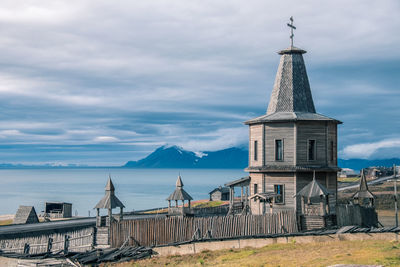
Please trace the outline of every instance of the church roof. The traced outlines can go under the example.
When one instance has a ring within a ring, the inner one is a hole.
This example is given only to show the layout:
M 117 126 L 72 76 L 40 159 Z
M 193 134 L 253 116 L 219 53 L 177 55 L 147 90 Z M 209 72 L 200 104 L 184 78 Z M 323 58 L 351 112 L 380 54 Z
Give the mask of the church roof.
M 265 122 L 294 121 L 330 121 L 340 123 L 338 120 L 316 113 L 304 60 L 302 55 L 307 52 L 306 51 L 293 46 L 278 52 L 281 56 L 279 65 L 276 76 L 267 111 L 265 115 L 246 121 L 245 124 L 253 124 Z
M 176 188 L 174 191 L 166 200 L 193 200 L 193 199 L 183 188 L 183 184 L 180 174 L 176 182 Z
M 321 196 L 326 196 L 332 193 L 328 191 L 328 190 L 315 179 L 315 171 L 314 174 L 313 180 L 297 193 L 296 196 L 301 196 L 309 198 Z
M 183 187 L 183 183 L 180 175 L 179 175 L 177 180 L 176 183 L 176 187 Z
M 281 57 L 280 62 L 276 76 L 274 85 L 267 112 L 268 115 L 276 112 L 301 112 L 316 113 L 307 74 L 302 54 L 307 52 L 295 47 L 290 47 L 287 49 L 280 51 Z
M 34 207 L 32 206 L 19 206 L 13 222 L 15 224 L 22 224 L 35 223 L 39 223 L 38 217 Z
M 109 178 L 105 188 L 106 191 L 115 191 L 115 188 L 113 184 L 110 175 Z
M 359 191 L 355 193 L 352 197 L 353 198 L 359 198 L 357 199 L 364 198 L 375 198 L 374 194 L 373 194 L 369 191 L 368 186 L 364 172 L 364 170 L 362 170 L 361 175 L 360 182 Z
M 109 177 L 107 184 L 105 188 L 105 194 L 103 198 L 98 202 L 94 208 L 105 209 L 113 209 L 117 207 L 123 208 L 125 207 L 121 201 L 115 196 L 115 189 L 111 179 L 111 177 Z
M 277 113 L 268 114 L 260 116 L 250 120 L 246 121 L 245 124 L 253 124 L 265 122 L 294 121 L 332 121 L 341 124 L 342 122 L 337 120 L 317 113 L 295 112 L 275 112 Z

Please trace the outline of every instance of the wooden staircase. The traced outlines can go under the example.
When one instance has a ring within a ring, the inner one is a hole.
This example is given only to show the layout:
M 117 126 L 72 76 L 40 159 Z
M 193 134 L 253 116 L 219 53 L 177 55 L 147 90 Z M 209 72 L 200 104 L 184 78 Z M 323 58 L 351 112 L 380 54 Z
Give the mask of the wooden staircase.
M 329 216 L 309 215 L 301 215 L 300 217 L 301 223 L 301 227 L 303 231 L 326 228 L 333 227 L 331 226 L 335 225 L 334 216 L 330 215 Z

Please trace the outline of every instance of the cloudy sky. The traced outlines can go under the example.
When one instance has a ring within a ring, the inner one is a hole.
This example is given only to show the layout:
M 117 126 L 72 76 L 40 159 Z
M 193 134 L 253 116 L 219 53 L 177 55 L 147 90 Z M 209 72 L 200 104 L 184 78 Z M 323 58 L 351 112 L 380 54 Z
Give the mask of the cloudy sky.
M 343 121 L 339 131 L 340 157 L 345 158 L 363 157 L 372 158 L 400 157 L 400 49 L 400 2 L 396 0 L 373 0 L 305 1 L 282 1 L 248 0 L 244 1 L 194 0 L 105 1 L 3 0 L 0 11 L 0 163 L 74 163 L 96 165 L 119 165 L 129 160 L 141 158 L 162 144 L 176 144 L 193 151 L 216 150 L 234 146 L 247 146 L 248 128 L 241 122 L 265 113 L 279 60 L 278 50 L 289 47 L 288 17 L 294 16 L 297 29 L 295 33 L 295 45 L 308 51 L 305 58 L 315 104 L 318 112 Z

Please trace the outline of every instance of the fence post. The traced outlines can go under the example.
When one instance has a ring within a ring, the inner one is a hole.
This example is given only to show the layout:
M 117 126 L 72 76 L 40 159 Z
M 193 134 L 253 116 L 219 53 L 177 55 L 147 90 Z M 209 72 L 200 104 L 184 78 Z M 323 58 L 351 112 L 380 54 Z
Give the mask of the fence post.
M 50 237 L 48 238 L 47 247 L 47 253 L 51 253 L 52 246 L 53 240 L 54 239 Z
M 69 236 L 67 235 L 65 235 L 64 244 L 64 254 L 68 254 L 69 242 Z
M 29 254 L 30 249 L 30 245 L 27 243 L 25 243 L 24 246 L 24 254 Z

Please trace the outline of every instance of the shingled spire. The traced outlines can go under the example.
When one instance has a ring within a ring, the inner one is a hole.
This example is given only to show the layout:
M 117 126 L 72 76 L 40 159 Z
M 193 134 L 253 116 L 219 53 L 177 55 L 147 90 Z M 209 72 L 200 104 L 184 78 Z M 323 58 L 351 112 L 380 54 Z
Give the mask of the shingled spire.
M 307 74 L 302 54 L 307 52 L 303 50 L 295 47 L 290 47 L 279 52 L 281 56 L 280 62 L 277 73 L 267 112 L 268 115 L 278 112 L 295 112 L 316 113 Z

